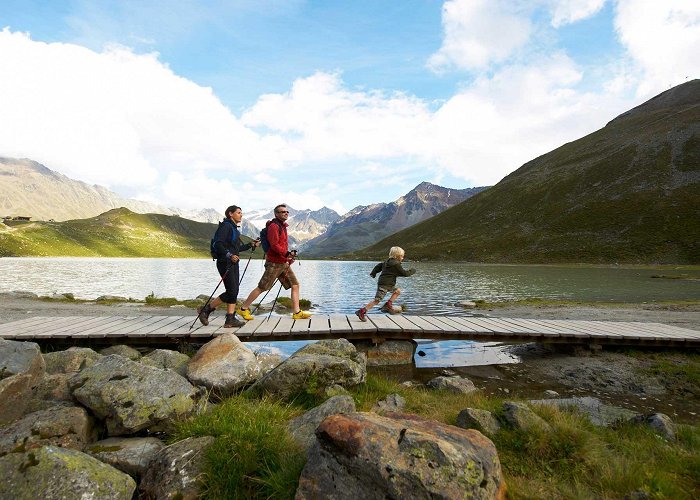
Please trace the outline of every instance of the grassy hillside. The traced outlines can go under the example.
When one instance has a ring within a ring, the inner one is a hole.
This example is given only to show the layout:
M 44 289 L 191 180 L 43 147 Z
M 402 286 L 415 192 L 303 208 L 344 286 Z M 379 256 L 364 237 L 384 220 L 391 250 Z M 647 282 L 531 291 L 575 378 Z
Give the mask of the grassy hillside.
M 499 262 L 675 263 L 700 264 L 700 80 L 694 80 L 670 90 L 615 119 L 602 129 L 529 162 L 491 188 L 425 222 L 410 227 L 350 256 L 356 258 L 382 258 L 393 244 L 405 247 L 409 258 Z
M 175 216 L 156 214 L 137 214 L 125 208 L 119 208 L 104 213 L 96 217 L 59 222 L 40 222 L 16 223 L 9 226 L 0 223 L 0 256 L 82 256 L 105 257 L 194 257 L 209 258 L 209 243 L 217 225 L 197 222 Z

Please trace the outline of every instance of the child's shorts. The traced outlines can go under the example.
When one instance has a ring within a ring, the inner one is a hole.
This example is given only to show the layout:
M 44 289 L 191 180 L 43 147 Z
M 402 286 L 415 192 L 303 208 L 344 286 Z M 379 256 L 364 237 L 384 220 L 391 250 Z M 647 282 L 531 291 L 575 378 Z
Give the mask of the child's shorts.
M 396 286 L 387 287 L 385 286 L 378 286 L 377 289 L 375 296 L 375 301 L 380 301 L 384 298 L 386 294 L 391 293 L 392 293 L 396 290 Z

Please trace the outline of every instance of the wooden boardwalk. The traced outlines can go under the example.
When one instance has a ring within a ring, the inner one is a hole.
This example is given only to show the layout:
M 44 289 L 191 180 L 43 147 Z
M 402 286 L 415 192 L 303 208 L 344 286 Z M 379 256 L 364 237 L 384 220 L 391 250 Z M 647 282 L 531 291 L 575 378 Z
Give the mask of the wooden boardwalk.
M 125 343 L 155 346 L 176 344 L 182 342 L 204 343 L 216 336 L 228 332 L 234 333 L 243 341 L 280 341 L 343 338 L 350 340 L 368 340 L 378 343 L 390 339 L 468 340 L 494 342 L 538 342 L 549 343 L 645 345 L 685 347 L 700 347 L 700 332 L 659 323 L 476 317 L 391 315 L 375 314 L 368 315 L 369 322 L 362 322 L 354 315 L 315 315 L 306 320 L 293 320 L 289 317 L 275 317 L 259 316 L 237 329 L 223 329 L 223 315 L 216 315 L 206 328 L 198 322 L 190 329 L 195 316 L 105 316 L 35 317 L 0 325 L 0 338 L 72 345 Z

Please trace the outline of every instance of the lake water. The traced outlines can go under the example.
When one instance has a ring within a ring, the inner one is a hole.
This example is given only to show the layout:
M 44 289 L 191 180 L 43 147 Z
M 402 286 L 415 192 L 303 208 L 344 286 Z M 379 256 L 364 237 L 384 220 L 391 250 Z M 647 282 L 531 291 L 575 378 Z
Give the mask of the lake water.
M 532 298 L 620 302 L 651 302 L 665 300 L 700 299 L 700 270 L 676 269 L 666 267 L 662 269 L 617 267 L 509 265 L 410 262 L 406 260 L 404 267 L 415 267 L 418 271 L 413 277 L 399 278 L 398 285 L 403 292 L 398 302 L 406 305 L 407 314 L 458 315 L 469 314 L 454 303 L 462 300 L 475 299 L 497 301 Z M 210 295 L 219 280 L 213 261 L 200 259 L 88 258 L 0 258 L 0 292 L 22 290 L 44 295 L 71 292 L 77 298 L 94 299 L 102 295 L 114 295 L 142 299 L 153 292 L 158 297 L 193 298 L 201 294 Z M 350 314 L 373 297 L 377 282 L 368 275 L 375 263 L 300 260 L 292 267 L 301 284 L 301 296 L 312 301 L 315 314 L 341 313 Z M 443 366 L 497 362 L 513 362 L 517 360 L 483 344 L 460 342 L 421 343 L 420 349 L 427 355 L 416 359 L 418 366 Z M 241 286 L 241 299 L 255 287 L 263 271 L 263 261 L 251 260 Z M 658 279 L 652 275 L 687 275 L 696 279 Z M 286 345 L 280 348 L 284 354 L 296 349 L 298 345 Z M 277 292 L 276 287 L 265 301 L 271 301 Z M 282 342 L 273 346 L 259 346 L 278 350 Z M 290 295 L 283 290 L 281 296 Z

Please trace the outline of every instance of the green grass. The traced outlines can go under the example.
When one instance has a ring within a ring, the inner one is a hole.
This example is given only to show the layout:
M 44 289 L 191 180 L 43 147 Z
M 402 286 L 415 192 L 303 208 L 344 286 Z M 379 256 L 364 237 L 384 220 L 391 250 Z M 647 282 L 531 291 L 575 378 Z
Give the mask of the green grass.
M 497 447 L 510 498 L 622 498 L 634 491 L 646 492 L 652 498 L 692 499 L 700 496 L 700 430 L 697 426 L 678 425 L 676 441 L 665 441 L 647 427 L 625 424 L 614 429 L 593 426 L 586 418 L 576 413 L 536 405 L 533 410 L 553 427 L 551 433 L 532 431 L 525 432 L 504 427 L 492 439 Z M 208 413 L 183 424 L 173 439 L 209 435 L 217 437 L 216 444 L 207 452 L 206 498 L 293 498 L 298 477 L 304 464 L 304 455 L 291 441 L 286 432 L 286 421 L 322 402 L 317 396 L 300 394 L 284 402 L 270 399 L 254 400 L 240 395 L 226 400 Z M 504 400 L 479 394 L 461 395 L 421 388 L 407 388 L 390 379 L 377 374 L 368 374 L 367 382 L 350 390 L 359 411 L 369 411 L 377 401 L 396 392 L 406 399 L 405 412 L 453 425 L 459 412 L 466 407 L 485 409 L 500 415 Z M 687 383 L 692 383 L 697 375 L 696 368 L 678 374 L 679 380 L 688 377 Z
M 210 412 L 181 424 L 173 439 L 177 440 L 192 436 L 214 436 L 217 440 L 206 452 L 207 461 L 206 478 L 203 482 L 205 497 L 214 499 L 293 498 L 298 479 L 305 462 L 305 455 L 288 434 L 285 427 L 288 420 L 299 412 L 288 404 L 271 400 L 254 401 L 242 396 L 235 396 L 212 408 Z

